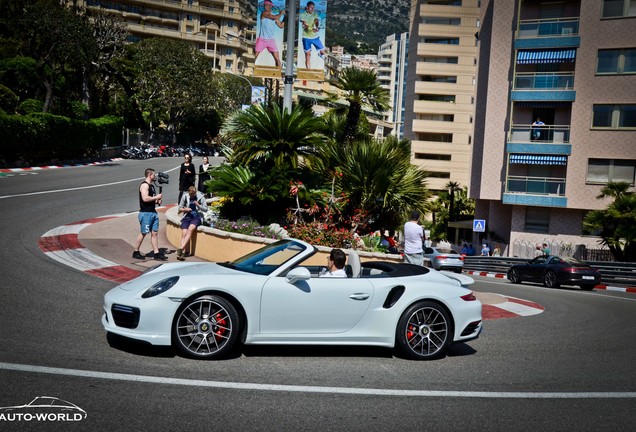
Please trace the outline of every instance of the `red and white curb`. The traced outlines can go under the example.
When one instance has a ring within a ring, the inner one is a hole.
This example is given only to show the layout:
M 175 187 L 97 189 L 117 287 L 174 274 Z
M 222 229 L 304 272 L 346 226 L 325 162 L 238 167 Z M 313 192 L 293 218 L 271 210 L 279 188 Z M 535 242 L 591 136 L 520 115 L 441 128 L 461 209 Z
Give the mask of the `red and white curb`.
M 77 236 L 81 230 L 94 223 L 128 215 L 130 213 L 125 213 L 89 219 L 71 224 L 58 227 L 47 232 L 39 239 L 38 246 L 47 256 L 61 263 L 94 276 L 120 283 L 125 282 L 139 276 L 141 272 L 112 262 L 100 257 L 81 245 Z
M 469 275 L 474 275 L 478 276 L 495 278 L 499 278 L 503 279 L 506 278 L 506 274 L 504 273 L 482 272 L 484 271 L 467 271 L 465 272 Z
M 505 302 L 493 304 L 482 304 L 482 316 L 483 320 L 490 320 L 506 318 L 512 318 L 530 316 L 540 314 L 546 309 L 539 304 L 529 301 L 507 296 L 500 296 L 507 300 Z
M 35 167 L 13 168 L 0 169 L 0 173 L 11 173 L 30 172 L 43 170 L 48 169 L 57 169 L 70 167 L 89 166 L 101 165 L 107 163 L 115 161 L 120 161 L 124 158 L 114 158 L 104 161 L 99 161 L 87 163 L 70 164 L 58 165 L 54 165 Z

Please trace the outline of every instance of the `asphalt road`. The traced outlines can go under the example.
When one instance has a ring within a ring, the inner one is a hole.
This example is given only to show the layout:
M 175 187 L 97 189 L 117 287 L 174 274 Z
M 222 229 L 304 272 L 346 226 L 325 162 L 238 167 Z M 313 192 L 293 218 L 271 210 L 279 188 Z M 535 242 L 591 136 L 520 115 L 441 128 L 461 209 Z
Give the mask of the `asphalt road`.
M 499 293 L 540 303 L 546 311 L 530 317 L 486 321 L 484 333 L 478 340 L 454 346 L 446 358 L 429 362 L 416 362 L 394 358 L 389 350 L 372 348 L 247 347 L 236 358 L 215 362 L 190 360 L 177 356 L 171 349 L 146 347 L 107 337 L 100 325 L 103 296 L 114 284 L 69 268 L 46 257 L 36 245 L 40 236 L 52 228 L 92 217 L 137 210 L 137 188 L 146 166 L 165 171 L 178 167 L 180 158 L 143 161 L 121 161 L 99 166 L 44 170 L 22 175 L 0 176 L 1 283 L 0 324 L 0 407 L 25 404 L 38 396 L 52 396 L 74 403 L 89 414 L 81 422 L 7 422 L 0 417 L 0 430 L 212 430 L 313 431 L 476 430 L 632 431 L 636 423 L 636 345 L 636 296 L 631 294 L 570 289 L 549 290 L 534 284 L 514 286 L 500 280 L 476 278 L 475 291 Z M 171 170 L 172 183 L 164 188 L 166 203 L 177 200 L 176 172 Z

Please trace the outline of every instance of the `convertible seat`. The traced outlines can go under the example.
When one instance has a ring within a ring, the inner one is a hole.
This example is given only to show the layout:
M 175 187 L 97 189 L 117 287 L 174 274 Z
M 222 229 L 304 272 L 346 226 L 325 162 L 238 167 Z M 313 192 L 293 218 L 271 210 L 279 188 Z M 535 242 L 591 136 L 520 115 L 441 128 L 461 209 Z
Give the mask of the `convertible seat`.
M 348 250 L 347 269 L 347 273 L 349 277 L 356 278 L 360 277 L 361 271 L 361 262 L 359 257 L 357 253 L 353 250 Z

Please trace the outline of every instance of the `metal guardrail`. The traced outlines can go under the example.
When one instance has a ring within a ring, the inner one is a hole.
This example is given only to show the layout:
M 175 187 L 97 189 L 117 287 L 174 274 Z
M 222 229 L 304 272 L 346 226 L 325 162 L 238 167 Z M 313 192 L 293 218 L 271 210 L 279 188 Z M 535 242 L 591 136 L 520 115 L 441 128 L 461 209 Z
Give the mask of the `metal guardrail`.
M 586 263 L 599 270 L 602 276 L 602 282 L 605 284 L 614 284 L 621 285 L 636 286 L 636 263 L 603 262 L 599 261 L 585 261 Z M 502 273 L 506 273 L 511 265 L 527 262 L 527 259 L 519 258 L 497 257 L 467 256 L 465 259 L 464 270 L 482 271 Z

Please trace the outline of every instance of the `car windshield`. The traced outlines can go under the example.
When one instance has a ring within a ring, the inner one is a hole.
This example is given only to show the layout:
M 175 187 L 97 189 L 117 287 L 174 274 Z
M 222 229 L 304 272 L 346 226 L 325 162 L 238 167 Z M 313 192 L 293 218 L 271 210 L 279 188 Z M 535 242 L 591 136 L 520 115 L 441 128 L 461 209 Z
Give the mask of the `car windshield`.
M 457 255 L 459 254 L 455 251 L 450 249 L 437 249 L 438 253 L 446 255 Z
M 302 244 L 287 240 L 282 240 L 266 246 L 238 259 L 228 263 L 230 267 L 250 273 L 262 275 L 269 274 L 288 261 L 307 250 Z
M 562 257 L 561 260 L 569 265 L 574 266 L 579 266 L 588 267 L 588 265 L 574 258 L 570 257 Z

